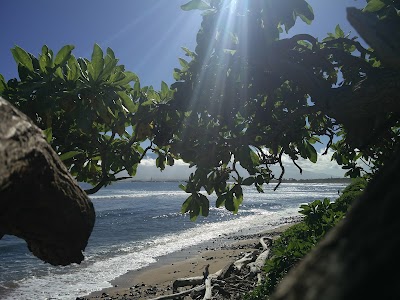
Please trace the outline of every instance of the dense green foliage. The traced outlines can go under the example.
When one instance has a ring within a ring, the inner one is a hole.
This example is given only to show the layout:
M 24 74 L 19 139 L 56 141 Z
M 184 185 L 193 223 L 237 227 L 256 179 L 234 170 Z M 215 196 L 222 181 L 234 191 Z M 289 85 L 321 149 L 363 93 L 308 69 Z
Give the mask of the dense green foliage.
M 304 216 L 303 221 L 292 226 L 283 233 L 278 239 L 274 240 L 271 249 L 272 253 L 271 257 L 266 261 L 265 268 L 266 275 L 264 283 L 244 298 L 248 300 L 267 299 L 276 286 L 292 267 L 296 265 L 326 234 L 332 228 L 343 218 L 355 199 L 359 197 L 367 184 L 365 180 L 360 178 L 355 180 L 348 186 L 343 191 L 340 197 L 333 202 L 326 198 L 323 200 L 318 200 L 306 205 L 302 205 L 300 211 Z
M 392 92 L 397 90 L 395 82 L 400 73 L 387 64 L 387 60 L 372 49 L 365 49 L 355 38 L 345 34 L 339 25 L 321 41 L 307 34 L 285 38 L 282 34 L 289 31 L 299 19 L 309 25 L 314 18 L 313 10 L 305 0 L 259 0 L 249 1 L 217 0 L 203 1 L 193 0 L 182 6 L 184 10 L 199 9 L 203 11 L 203 20 L 197 36 L 197 47 L 193 50 L 184 48 L 186 59 L 180 58 L 181 69 L 174 69 L 175 82 L 169 87 L 162 81 L 160 92 L 151 87 L 141 87 L 137 76 L 120 65 L 110 48 L 105 53 L 95 44 L 91 59 L 75 58 L 72 53 L 73 46 L 67 45 L 55 55 L 45 46 L 37 57 L 18 47 L 11 49 L 18 66 L 19 79 L 12 79 L 7 82 L 0 75 L 0 94 L 26 113 L 46 132 L 49 141 L 74 176 L 80 181 L 91 183 L 95 187 L 87 192 L 95 192 L 101 187 L 119 179 L 118 174 L 123 171 L 134 177 L 138 165 L 149 150 L 158 154 L 157 165 L 162 171 L 166 164 L 173 165 L 175 159 L 182 159 L 193 167 L 194 171 L 182 187 L 189 195 L 182 207 L 182 212 L 188 212 L 193 220 L 199 215 L 208 216 L 209 200 L 200 190 L 218 195 L 216 204 L 236 213 L 243 200 L 242 185 L 253 185 L 258 191 L 273 178 L 282 179 L 286 170 L 281 159 L 288 156 L 301 172 L 298 160 L 304 158 L 316 163 L 318 158 L 315 146 L 323 135 L 330 138 L 325 150 L 334 149 L 333 159 L 354 177 L 361 175 L 360 159 L 371 166 L 366 171 L 375 172 L 389 159 L 399 140 L 399 104 Z M 370 0 L 362 16 L 372 13 L 376 24 L 388 29 L 400 19 L 393 11 L 399 7 L 399 1 L 386 1 Z M 271 165 L 280 165 L 280 174 L 272 174 Z M 332 143 L 335 136 L 341 138 L 336 144 Z M 385 96 L 380 95 L 385 85 Z
M 326 147 L 334 150 L 333 159 L 348 170 L 347 175 L 354 177 L 360 176 L 363 170 L 359 163 L 361 159 L 371 167 L 368 171 L 374 172 L 389 159 L 399 140 L 399 106 L 396 100 L 397 88 L 390 89 L 393 70 L 379 59 L 371 49 L 365 49 L 356 39 L 344 33 L 338 25 L 322 42 L 307 34 L 296 35 L 290 38 L 281 38 L 283 30 L 289 31 L 298 19 L 310 24 L 314 17 L 312 9 L 305 0 L 261 1 L 191 1 L 183 8 L 188 9 L 200 8 L 203 12 L 203 21 L 197 37 L 197 46 L 194 52 L 184 48 L 188 61 L 180 59 L 182 69 L 175 69 L 174 75 L 177 82 L 170 86 L 176 91 L 170 105 L 183 112 L 180 124 L 170 130 L 171 152 L 197 168 L 190 177 L 184 190 L 191 195 L 185 203 L 185 210 L 193 216 L 204 210 L 204 199 L 198 192 L 203 189 L 218 196 L 216 206 L 223 206 L 236 213 L 242 201 L 242 185 L 254 185 L 257 190 L 262 191 L 262 185 L 274 178 L 282 179 L 285 171 L 281 158 L 286 155 L 302 171 L 297 162 L 301 157 L 317 163 L 316 145 L 324 135 L 330 138 Z M 375 13 L 388 10 L 393 6 L 391 1 L 374 10 L 370 0 L 367 9 Z M 274 175 L 269 166 L 279 164 L 282 172 Z M 382 100 L 378 86 L 384 86 L 388 91 Z M 340 140 L 334 145 L 333 136 L 339 136 Z M 380 100 L 391 105 L 380 105 Z M 234 184 L 228 184 L 228 180 L 233 180 Z
M 75 58 L 72 52 L 74 46 L 66 45 L 56 55 L 46 46 L 42 46 L 42 52 L 36 57 L 17 46 L 11 50 L 18 65 L 19 79 L 11 79 L 5 85 L 4 78 L 0 77 L 0 93 L 30 117 L 45 133 L 49 142 L 78 181 L 91 183 L 94 187 L 86 192 L 92 193 L 113 181 L 122 179 L 116 175 L 125 170 L 130 176 L 134 176 L 139 163 L 149 149 L 155 150 L 165 160 L 164 151 L 151 143 L 147 149 L 142 148 L 142 141 L 153 141 L 153 134 L 159 114 L 165 114 L 161 109 L 161 105 L 170 99 L 173 93 L 163 81 L 160 92 L 156 92 L 152 87 L 140 87 L 139 78 L 133 73 L 125 70 L 124 65 L 119 65 L 113 51 L 109 47 L 105 54 L 98 45 L 94 45 L 91 60 L 83 58 Z M 168 162 L 173 165 L 173 160 L 168 156 Z M 162 169 L 165 164 L 158 164 Z

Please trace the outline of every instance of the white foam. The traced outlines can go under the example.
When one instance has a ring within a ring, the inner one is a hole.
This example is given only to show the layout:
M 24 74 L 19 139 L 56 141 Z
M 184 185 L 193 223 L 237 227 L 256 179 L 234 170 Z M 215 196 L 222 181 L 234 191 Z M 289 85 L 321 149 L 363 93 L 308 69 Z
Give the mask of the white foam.
M 181 196 L 189 195 L 183 191 L 153 191 L 149 192 L 144 191 L 144 192 L 139 191 L 137 192 L 133 192 L 130 190 L 118 190 L 117 193 L 109 194 L 89 195 L 90 199 L 103 199 L 101 200 L 108 199 L 120 199 L 127 198 L 131 199 L 149 197 L 149 196 L 158 197 L 166 197 L 164 196 L 170 197 L 183 195 Z
M 165 235 L 151 240 L 147 240 L 145 245 L 124 244 L 119 248 L 118 255 L 94 262 L 96 255 L 89 257 L 79 266 L 75 265 L 63 268 L 63 272 L 49 271 L 48 275 L 40 277 L 33 277 L 19 282 L 19 286 L 9 295 L 5 295 L 4 300 L 19 299 L 73 299 L 111 286 L 110 281 L 126 273 L 130 270 L 136 270 L 144 267 L 156 261 L 158 257 L 178 251 L 205 242 L 223 235 L 235 233 L 242 230 L 260 228 L 266 229 L 273 228 L 273 223 L 278 222 L 280 218 L 298 214 L 296 210 L 286 210 L 279 212 L 270 212 L 259 209 L 254 209 L 251 215 L 236 218 L 232 220 L 214 223 L 202 224 L 190 229 L 171 235 Z

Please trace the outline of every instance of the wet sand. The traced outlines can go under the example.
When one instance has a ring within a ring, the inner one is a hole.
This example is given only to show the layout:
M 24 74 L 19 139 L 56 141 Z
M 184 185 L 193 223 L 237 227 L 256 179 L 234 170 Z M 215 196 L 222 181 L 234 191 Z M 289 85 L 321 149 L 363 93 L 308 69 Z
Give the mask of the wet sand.
M 256 234 L 231 237 L 231 242 L 220 245 L 215 243 L 202 249 L 195 249 L 193 248 L 189 251 L 183 251 L 177 254 L 173 257 L 167 257 L 142 269 L 128 272 L 128 273 L 112 281 L 113 287 L 107 288 L 100 291 L 94 292 L 87 296 L 78 299 L 150 299 L 167 294 L 172 294 L 172 286 L 174 281 L 179 278 L 183 278 L 201 276 L 207 264 L 210 264 L 209 270 L 211 275 L 220 270 L 232 262 L 238 259 L 246 252 L 254 250 L 257 246 L 261 236 L 268 236 L 275 238 L 282 232 L 296 222 L 280 225 L 279 227 Z

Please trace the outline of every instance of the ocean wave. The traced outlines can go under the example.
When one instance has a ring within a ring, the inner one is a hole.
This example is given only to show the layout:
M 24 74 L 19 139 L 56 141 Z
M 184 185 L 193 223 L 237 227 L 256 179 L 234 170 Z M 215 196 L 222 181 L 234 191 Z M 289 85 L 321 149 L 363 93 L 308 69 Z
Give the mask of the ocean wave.
M 183 196 L 188 194 L 183 191 L 155 191 L 157 192 L 151 191 L 140 192 L 124 191 L 118 191 L 118 193 L 110 194 L 108 194 L 90 195 L 89 198 L 93 200 L 99 200 L 118 199 L 122 199 L 126 198 L 133 199 L 137 198 L 154 197 L 170 197 Z
M 254 209 L 251 215 L 240 217 L 227 221 L 205 224 L 171 235 L 166 235 L 159 237 L 153 237 L 141 242 L 140 245 L 125 243 L 114 249 L 102 249 L 103 253 L 95 253 L 91 255 L 80 265 L 64 267 L 62 271 L 53 272 L 49 271 L 48 275 L 31 277 L 19 282 L 17 288 L 10 294 L 5 296 L 4 300 L 19 299 L 41 299 L 45 298 L 58 299 L 72 299 L 104 288 L 111 287 L 110 281 L 130 271 L 142 268 L 156 261 L 158 257 L 182 250 L 222 236 L 247 230 L 265 229 L 272 228 L 281 224 L 280 219 L 285 216 L 297 214 L 296 211 L 286 211 L 280 213 Z

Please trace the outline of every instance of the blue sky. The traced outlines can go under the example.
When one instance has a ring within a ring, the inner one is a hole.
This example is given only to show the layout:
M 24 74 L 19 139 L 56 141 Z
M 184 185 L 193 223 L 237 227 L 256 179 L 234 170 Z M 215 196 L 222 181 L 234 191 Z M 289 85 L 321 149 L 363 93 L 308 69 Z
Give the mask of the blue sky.
M 196 34 L 201 22 L 200 11 L 185 12 L 180 9 L 180 5 L 185 4 L 189 0 L 123 0 L 113 1 L 99 0 L 71 1 L 41 0 L 34 1 L 24 0 L 1 0 L 0 23 L 2 30 L 2 40 L 0 44 L 0 72 L 7 80 L 17 76 L 17 70 L 16 65 L 11 55 L 10 49 L 17 45 L 36 55 L 40 52 L 43 44 L 47 44 L 53 51 L 57 51 L 66 44 L 72 44 L 76 46 L 74 52 L 75 56 L 90 57 L 94 43 L 98 43 L 102 48 L 111 47 L 120 61 L 129 70 L 137 73 L 144 85 L 152 85 L 158 88 L 162 80 L 172 84 L 172 69 L 179 66 L 178 57 L 183 57 L 182 45 L 194 50 Z M 345 32 L 352 30 L 345 17 L 345 7 L 352 6 L 362 7 L 365 2 L 350 0 L 309 0 L 314 10 L 316 18 L 311 27 L 299 21 L 289 34 L 308 33 L 321 38 L 325 37 L 327 32 L 333 32 L 336 24 L 340 24 Z
M 200 26 L 201 18 L 199 11 L 181 11 L 180 6 L 190 0 L 121 0 L 115 1 L 97 0 L 71 1 L 43 0 L 1 0 L 0 23 L 2 30 L 2 40 L 0 44 L 0 72 L 6 80 L 17 77 L 17 68 L 10 51 L 16 44 L 36 56 L 41 51 L 41 47 L 46 44 L 55 52 L 68 43 L 76 46 L 73 52 L 77 57 L 90 57 L 95 42 L 104 49 L 108 47 L 113 49 L 120 63 L 125 65 L 127 70 L 134 72 L 139 76 L 142 85 L 152 85 L 158 89 L 162 80 L 170 84 L 173 83 L 172 71 L 174 67 L 179 67 L 178 57 L 184 57 L 182 46 L 194 50 L 196 34 Z M 325 37 L 327 32 L 334 32 L 335 26 L 339 23 L 345 33 L 351 32 L 357 35 L 346 20 L 345 9 L 350 6 L 363 7 L 366 1 L 361 0 L 308 0 L 315 12 L 315 19 L 311 27 L 299 21 L 289 34 L 308 33 L 321 39 Z M 311 177 L 315 176 L 313 171 L 322 173 L 326 175 L 339 176 L 344 173 L 338 167 L 327 165 L 321 170 L 316 167 L 310 167 Z

